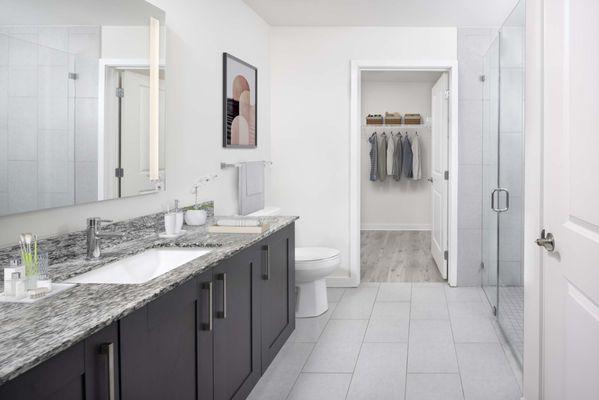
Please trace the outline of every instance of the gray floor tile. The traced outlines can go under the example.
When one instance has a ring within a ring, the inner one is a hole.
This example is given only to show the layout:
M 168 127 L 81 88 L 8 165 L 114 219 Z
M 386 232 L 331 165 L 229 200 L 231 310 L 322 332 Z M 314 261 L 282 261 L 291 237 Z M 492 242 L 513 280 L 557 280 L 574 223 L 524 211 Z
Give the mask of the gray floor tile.
M 508 364 L 507 359 L 500 345 L 498 344 L 456 344 L 456 349 L 458 357 L 465 398 L 467 400 L 519 400 L 521 395 L 514 375 Z
M 410 324 L 408 371 L 411 373 L 458 373 L 458 366 L 449 321 L 441 320 L 412 320 Z
M 406 395 L 405 400 L 464 400 L 463 396 L 460 377 L 458 374 L 408 374 L 407 379 Z
M 498 342 L 498 338 L 493 327 L 490 319 L 485 317 L 454 317 L 451 320 L 454 339 L 456 343 L 494 343 Z
M 301 373 L 288 398 L 290 400 L 341 400 L 345 399 L 352 375 L 350 374 L 317 374 Z
M 409 302 L 411 299 L 411 292 L 412 284 L 410 283 L 390 282 L 386 282 L 380 284 L 378 295 L 376 299 L 377 302 Z
M 337 373 L 352 373 L 354 369 L 366 329 L 368 321 L 364 320 L 330 320 L 303 369 L 304 372 Z
M 383 400 L 402 399 L 404 394 L 405 386 L 407 345 L 403 343 L 364 343 L 361 350 L 347 397 L 348 400 L 367 400 L 372 399 Z
M 250 400 L 276 400 L 285 399 L 290 392 L 308 357 L 313 348 L 314 344 L 310 343 L 292 343 L 288 342 L 283 347 L 253 390 L 248 398 Z
M 405 318 L 403 319 L 394 318 L 392 319 L 371 319 L 369 322 L 364 341 L 367 342 L 378 342 L 382 343 L 389 342 L 407 342 L 410 322 L 410 320 Z
M 437 302 L 446 303 L 445 291 L 443 286 L 414 286 L 412 290 L 412 302 Z
M 328 302 L 330 303 L 334 303 L 339 302 L 346 289 L 344 288 L 327 288 L 327 292 Z
M 450 316 L 452 319 L 458 317 L 478 317 L 493 318 L 492 312 L 488 304 L 483 302 L 452 302 L 448 304 Z
M 479 302 L 483 300 L 481 288 L 477 287 L 454 287 L 446 286 L 445 291 L 448 302 Z
M 447 303 L 439 301 L 435 301 L 431 302 L 427 301 L 422 302 L 420 301 L 413 301 L 411 305 L 411 312 L 410 319 L 449 319 L 449 315 L 447 305 Z
M 369 319 L 371 314 L 378 290 L 378 286 L 369 286 L 367 285 L 356 288 L 346 289 L 335 310 L 332 315 L 332 319 Z
M 388 319 L 395 318 L 410 319 L 410 303 L 404 302 L 376 302 L 374 306 L 371 317 L 371 319 Z
M 334 310 L 337 304 L 338 303 L 329 303 L 329 310 L 325 313 L 317 317 L 307 318 L 296 318 L 296 327 L 289 340 L 295 342 L 316 342 L 322 333 Z

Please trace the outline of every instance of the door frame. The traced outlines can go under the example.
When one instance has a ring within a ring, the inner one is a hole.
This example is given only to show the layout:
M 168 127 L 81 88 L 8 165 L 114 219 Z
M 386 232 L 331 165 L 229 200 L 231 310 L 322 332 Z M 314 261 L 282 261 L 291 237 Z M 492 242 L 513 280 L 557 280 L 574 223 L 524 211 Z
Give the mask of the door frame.
M 430 60 L 351 60 L 350 117 L 350 219 L 349 223 L 350 233 L 350 265 L 348 277 L 331 277 L 327 279 L 328 286 L 358 286 L 360 282 L 360 248 L 361 192 L 360 169 L 361 131 L 361 72 L 366 71 L 432 71 L 447 72 L 449 76 L 449 88 L 450 92 L 449 105 L 449 145 L 448 164 L 450 172 L 448 186 L 449 199 L 448 214 L 448 284 L 455 287 L 457 283 L 457 262 L 458 172 L 458 64 L 457 60 L 434 59 Z

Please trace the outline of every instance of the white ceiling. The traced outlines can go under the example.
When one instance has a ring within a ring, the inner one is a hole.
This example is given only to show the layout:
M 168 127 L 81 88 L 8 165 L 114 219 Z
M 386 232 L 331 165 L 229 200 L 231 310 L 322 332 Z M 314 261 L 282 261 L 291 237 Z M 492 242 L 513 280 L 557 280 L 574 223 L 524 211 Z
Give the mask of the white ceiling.
M 493 27 L 501 25 L 518 0 L 243 0 L 271 25 L 278 26 L 478 26 Z
M 362 80 L 369 82 L 424 82 L 433 83 L 437 81 L 443 72 L 429 71 L 366 71 L 362 73 Z

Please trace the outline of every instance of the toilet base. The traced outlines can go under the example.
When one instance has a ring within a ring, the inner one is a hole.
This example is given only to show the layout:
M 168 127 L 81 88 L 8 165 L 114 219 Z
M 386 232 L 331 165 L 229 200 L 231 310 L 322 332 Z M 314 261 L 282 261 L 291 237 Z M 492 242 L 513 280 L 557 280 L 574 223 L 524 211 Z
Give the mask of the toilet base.
M 312 282 L 296 284 L 297 288 L 296 303 L 296 318 L 306 318 L 319 316 L 328 310 L 328 304 L 326 284 L 326 279 L 321 279 Z

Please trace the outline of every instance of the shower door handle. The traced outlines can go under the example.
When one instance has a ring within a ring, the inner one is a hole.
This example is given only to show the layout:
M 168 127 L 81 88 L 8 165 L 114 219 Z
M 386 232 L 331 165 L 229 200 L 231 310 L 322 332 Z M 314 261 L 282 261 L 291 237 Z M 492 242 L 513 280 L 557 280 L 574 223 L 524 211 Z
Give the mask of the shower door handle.
M 491 209 L 497 213 L 507 212 L 509 210 L 510 202 L 510 197 L 509 192 L 507 189 L 503 188 L 497 188 L 492 191 L 491 196 Z M 506 204 L 504 208 L 498 208 L 497 209 L 495 200 L 498 194 L 502 192 L 506 193 Z

